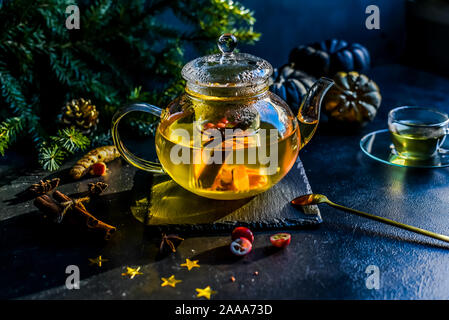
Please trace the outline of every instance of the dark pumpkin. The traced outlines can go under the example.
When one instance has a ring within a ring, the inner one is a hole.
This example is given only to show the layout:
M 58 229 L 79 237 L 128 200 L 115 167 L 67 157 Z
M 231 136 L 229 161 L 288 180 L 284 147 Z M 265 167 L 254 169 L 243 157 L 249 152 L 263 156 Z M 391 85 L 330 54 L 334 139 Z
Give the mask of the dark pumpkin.
M 316 79 L 301 71 L 294 69 L 291 65 L 287 64 L 282 67 L 278 70 L 274 69 L 273 78 L 274 82 L 270 88 L 271 92 L 277 95 L 285 101 L 286 101 L 294 113 L 297 114 L 302 101 L 305 96 L 316 80 Z
M 289 56 L 289 60 L 293 67 L 296 69 L 302 70 L 307 73 L 318 77 L 329 74 L 330 58 L 328 53 L 324 51 L 316 49 L 310 46 L 303 45 L 295 48 L 291 51 Z
M 351 71 L 355 71 L 363 73 L 367 72 L 370 66 L 370 56 L 369 52 L 363 45 L 356 43 L 350 44 L 343 40 L 333 39 L 318 42 L 305 46 L 300 46 L 291 50 L 289 57 L 289 62 L 292 63 L 295 69 L 303 70 L 308 73 L 316 77 L 327 76 L 332 76 L 341 71 L 346 72 Z
M 324 104 L 323 108 L 325 112 L 331 120 L 343 123 L 354 124 L 352 125 L 360 126 L 368 122 L 373 120 L 381 103 L 382 98 L 377 84 L 366 76 L 357 72 L 340 72 L 335 75 L 334 80 L 335 83 L 327 93 L 324 98 Z

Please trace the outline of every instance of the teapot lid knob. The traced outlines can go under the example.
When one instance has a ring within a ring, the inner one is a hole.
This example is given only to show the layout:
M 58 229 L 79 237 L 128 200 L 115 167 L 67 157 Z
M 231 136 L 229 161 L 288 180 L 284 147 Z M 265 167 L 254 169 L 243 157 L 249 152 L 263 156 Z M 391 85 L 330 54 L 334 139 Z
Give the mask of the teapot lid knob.
M 187 63 L 183 68 L 181 73 L 184 79 L 192 84 L 199 86 L 212 88 L 213 87 L 227 88 L 230 87 L 252 87 L 256 84 L 265 83 L 272 73 L 272 66 L 266 61 L 251 54 L 234 52 L 237 45 L 237 39 L 232 33 L 225 33 L 218 38 L 217 43 L 220 53 L 213 54 L 197 58 Z
M 229 33 L 224 33 L 226 34 L 221 35 L 218 40 L 218 46 L 222 54 L 232 54 L 233 50 L 236 48 L 237 44 L 237 39 L 233 34 Z

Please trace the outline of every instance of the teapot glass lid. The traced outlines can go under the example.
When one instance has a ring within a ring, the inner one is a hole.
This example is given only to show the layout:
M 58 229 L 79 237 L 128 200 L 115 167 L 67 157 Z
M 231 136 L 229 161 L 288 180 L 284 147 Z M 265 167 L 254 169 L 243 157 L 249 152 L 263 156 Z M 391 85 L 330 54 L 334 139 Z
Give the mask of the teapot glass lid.
M 244 87 L 259 84 L 266 81 L 272 73 L 272 65 L 265 60 L 250 54 L 233 52 L 237 44 L 237 40 L 235 36 L 231 34 L 223 34 L 218 41 L 218 47 L 222 53 L 205 56 L 195 59 L 186 64 L 182 70 L 182 75 L 185 80 L 201 86 L 210 87 Z

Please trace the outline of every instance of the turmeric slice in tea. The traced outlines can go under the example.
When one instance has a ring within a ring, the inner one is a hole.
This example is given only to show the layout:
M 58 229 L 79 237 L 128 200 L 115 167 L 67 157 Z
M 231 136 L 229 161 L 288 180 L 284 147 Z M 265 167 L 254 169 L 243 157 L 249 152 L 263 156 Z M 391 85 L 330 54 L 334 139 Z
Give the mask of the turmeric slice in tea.
M 265 187 L 268 183 L 268 179 L 267 175 L 260 173 L 260 170 L 251 169 L 247 169 L 248 176 L 249 180 L 249 184 L 251 189 L 257 189 Z
M 236 166 L 232 171 L 232 181 L 234 190 L 238 192 L 239 191 L 247 191 L 250 189 L 249 178 L 248 174 L 245 167 L 243 166 Z

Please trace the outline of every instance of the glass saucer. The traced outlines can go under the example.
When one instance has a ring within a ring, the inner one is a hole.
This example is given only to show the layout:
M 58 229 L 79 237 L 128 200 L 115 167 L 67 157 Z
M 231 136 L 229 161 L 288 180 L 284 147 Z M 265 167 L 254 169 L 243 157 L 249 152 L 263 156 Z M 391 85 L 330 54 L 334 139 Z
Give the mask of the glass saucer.
M 427 160 L 416 160 L 406 159 L 398 155 L 392 144 L 389 129 L 384 129 L 382 130 L 374 131 L 364 136 L 360 141 L 360 147 L 364 153 L 373 159 L 389 165 L 404 167 L 427 168 L 434 168 L 449 167 L 449 154 L 438 153 L 437 155 Z M 448 143 L 449 138 L 444 140 L 446 140 L 441 147 L 447 149 L 449 148 Z

